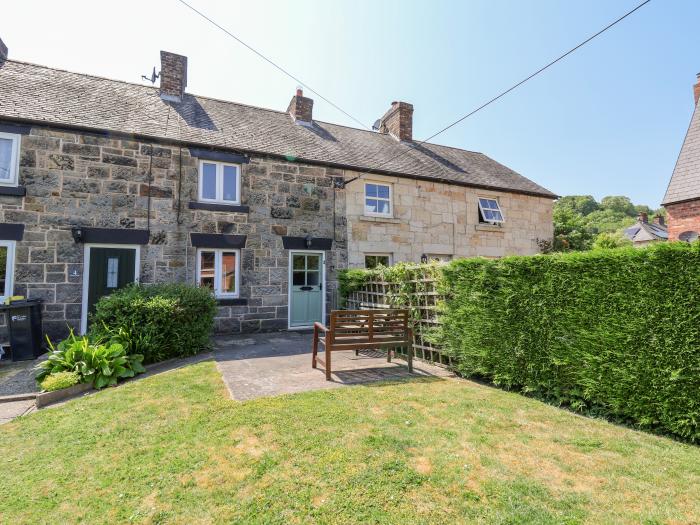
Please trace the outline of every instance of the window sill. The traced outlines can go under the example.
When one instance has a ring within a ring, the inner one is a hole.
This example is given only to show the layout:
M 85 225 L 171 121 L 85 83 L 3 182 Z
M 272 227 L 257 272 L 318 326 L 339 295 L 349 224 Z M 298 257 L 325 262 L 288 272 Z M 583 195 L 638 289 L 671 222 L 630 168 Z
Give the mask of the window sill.
M 493 232 L 504 233 L 504 229 L 503 227 L 498 225 L 484 224 L 478 224 L 476 225 L 475 226 L 475 230 L 478 231 L 484 231 Z
M 0 185 L 0 196 L 15 196 L 22 197 L 26 195 L 26 188 L 23 186 L 10 186 Z
M 247 299 L 243 298 L 222 297 L 220 298 L 216 298 L 216 302 L 217 306 L 242 306 L 247 305 Z
M 398 223 L 402 223 L 401 219 L 396 218 L 387 216 L 372 216 L 362 215 L 358 217 L 360 221 L 375 222 Z
M 241 213 L 248 213 L 250 208 L 246 205 L 242 205 L 217 203 L 210 202 L 190 201 L 188 205 L 189 209 L 212 211 L 232 212 Z

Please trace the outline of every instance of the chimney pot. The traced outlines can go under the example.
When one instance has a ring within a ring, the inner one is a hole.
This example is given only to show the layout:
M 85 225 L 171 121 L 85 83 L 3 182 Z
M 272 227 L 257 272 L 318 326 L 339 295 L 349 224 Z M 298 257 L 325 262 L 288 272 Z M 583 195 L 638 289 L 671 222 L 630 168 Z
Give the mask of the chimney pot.
M 187 83 L 187 58 L 188 57 L 161 50 L 160 93 L 161 98 L 168 101 L 177 102 L 181 102 L 184 96 L 185 90 Z
M 301 88 L 297 88 L 295 96 L 291 100 L 287 109 L 288 112 L 296 123 L 305 124 L 310 124 L 313 120 L 313 99 L 303 96 L 303 91 Z
M 8 49 L 7 47 L 2 40 L 1 38 L 0 40 L 0 62 L 4 62 L 8 57 Z
M 696 76 L 697 80 L 696 84 L 693 85 L 694 97 L 695 104 L 697 107 L 698 101 L 700 98 L 700 74 L 699 72 Z
M 382 133 L 388 133 L 398 140 L 408 142 L 412 142 L 412 125 L 413 105 L 409 103 L 398 101 L 392 101 L 391 107 L 380 120 L 379 131 Z
M 665 226 L 665 220 L 664 216 L 660 215 L 655 215 L 653 219 L 653 223 L 661 226 Z
M 644 223 L 648 223 L 648 214 L 645 212 L 640 212 L 638 215 L 638 221 Z

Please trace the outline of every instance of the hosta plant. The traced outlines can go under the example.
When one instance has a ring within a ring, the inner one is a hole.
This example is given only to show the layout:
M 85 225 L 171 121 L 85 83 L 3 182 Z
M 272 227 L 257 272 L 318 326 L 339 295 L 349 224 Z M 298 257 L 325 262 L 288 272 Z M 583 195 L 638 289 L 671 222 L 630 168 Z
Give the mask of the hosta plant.
M 87 336 L 78 337 L 71 331 L 69 337 L 59 343 L 55 348 L 49 340 L 50 351 L 48 358 L 37 366 L 36 380 L 40 383 L 46 377 L 52 374 L 67 371 L 76 372 L 80 377 L 80 382 L 93 384 L 96 389 L 115 385 L 119 379 L 131 377 L 146 370 L 142 364 L 143 356 L 139 354 L 128 355 L 122 345 L 116 342 L 100 340 L 91 341 Z

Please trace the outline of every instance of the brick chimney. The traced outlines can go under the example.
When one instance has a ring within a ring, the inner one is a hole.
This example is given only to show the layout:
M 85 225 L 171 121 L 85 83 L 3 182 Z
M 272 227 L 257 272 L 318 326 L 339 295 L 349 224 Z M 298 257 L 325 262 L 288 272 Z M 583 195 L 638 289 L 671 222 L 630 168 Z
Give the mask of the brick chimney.
M 697 81 L 695 85 L 693 86 L 694 92 L 694 97 L 696 107 L 700 98 L 700 73 L 699 73 L 695 76 L 697 77 Z
M 647 223 L 648 223 L 648 214 L 645 212 L 640 212 L 638 215 L 638 222 Z
M 182 101 L 187 83 L 187 57 L 161 50 L 160 93 L 161 98 L 168 101 L 177 102 Z
M 301 88 L 297 88 L 295 96 L 291 100 L 287 109 L 288 112 L 296 123 L 303 124 L 312 124 L 313 103 L 313 99 L 303 96 L 303 91 Z
M 405 102 L 394 101 L 389 109 L 380 120 L 379 131 L 382 133 L 388 133 L 398 140 L 408 142 L 412 141 L 412 125 L 413 105 Z
M 7 47 L 2 40 L 1 38 L 0 40 L 0 62 L 4 62 L 8 57 L 8 49 Z
M 664 216 L 660 215 L 655 215 L 653 218 L 653 223 L 660 226 L 665 226 L 665 221 Z

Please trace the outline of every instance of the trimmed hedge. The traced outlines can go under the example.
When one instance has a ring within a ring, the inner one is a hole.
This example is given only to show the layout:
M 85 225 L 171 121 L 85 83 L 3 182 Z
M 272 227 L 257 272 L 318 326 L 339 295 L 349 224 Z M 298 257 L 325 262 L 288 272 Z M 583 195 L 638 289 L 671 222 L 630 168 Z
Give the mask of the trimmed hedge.
M 555 255 L 505 258 L 500 260 L 468 259 L 455 261 L 444 268 L 443 287 L 448 298 L 442 316 L 441 342 L 456 361 L 456 369 L 464 375 L 484 377 L 499 385 L 533 394 L 586 411 L 600 413 L 644 427 L 670 432 L 692 441 L 700 441 L 700 244 L 669 243 L 644 249 L 627 248 Z
M 209 290 L 188 285 L 168 283 L 170 284 L 140 285 L 128 286 L 100 299 L 91 318 L 90 337 L 96 339 L 116 339 L 125 346 L 128 354 L 144 354 L 144 363 L 152 363 L 175 357 L 183 357 L 192 355 L 209 348 L 216 310 L 215 300 Z

